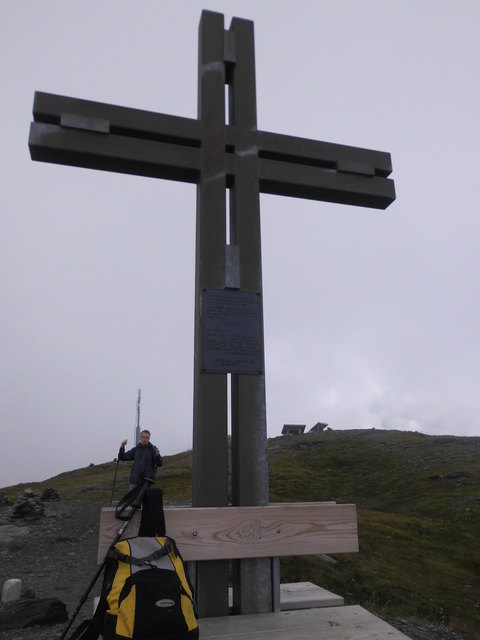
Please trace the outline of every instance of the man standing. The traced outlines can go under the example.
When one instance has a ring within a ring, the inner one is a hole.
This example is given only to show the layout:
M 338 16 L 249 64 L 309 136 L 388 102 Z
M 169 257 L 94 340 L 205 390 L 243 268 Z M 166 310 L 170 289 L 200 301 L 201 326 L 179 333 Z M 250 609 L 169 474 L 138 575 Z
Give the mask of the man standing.
M 156 468 L 162 466 L 162 458 L 157 447 L 150 444 L 150 431 L 146 430 L 142 430 L 140 434 L 140 441 L 137 446 L 125 452 L 125 446 L 127 443 L 127 439 L 123 440 L 120 447 L 118 457 L 120 461 L 134 461 L 130 473 L 130 490 L 139 484 L 142 484 L 146 478 L 154 480 Z

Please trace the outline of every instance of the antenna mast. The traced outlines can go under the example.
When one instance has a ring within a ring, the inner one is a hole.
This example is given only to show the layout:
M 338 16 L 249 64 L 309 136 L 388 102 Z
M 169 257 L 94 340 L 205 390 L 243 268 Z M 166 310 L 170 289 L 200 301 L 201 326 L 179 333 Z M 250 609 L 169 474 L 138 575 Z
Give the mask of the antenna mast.
M 135 445 L 139 445 L 140 429 L 140 407 L 141 395 L 141 391 L 139 388 L 138 393 L 138 395 L 136 409 L 136 417 L 135 438 Z

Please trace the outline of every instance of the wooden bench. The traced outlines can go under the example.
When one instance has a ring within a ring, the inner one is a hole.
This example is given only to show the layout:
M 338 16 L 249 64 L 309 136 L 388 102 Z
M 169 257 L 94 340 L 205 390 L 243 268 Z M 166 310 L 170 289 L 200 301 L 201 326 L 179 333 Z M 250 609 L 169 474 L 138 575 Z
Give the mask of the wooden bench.
M 358 552 L 358 544 L 356 510 L 355 505 L 339 505 L 333 502 L 323 503 L 302 503 L 276 504 L 260 507 L 235 507 L 207 508 L 177 507 L 165 508 L 166 531 L 175 540 L 185 561 L 226 560 L 253 558 L 275 558 L 272 569 L 273 581 L 272 590 L 273 610 L 279 610 L 283 599 L 285 609 L 294 602 L 295 597 L 280 589 L 278 557 L 286 556 Z M 119 528 L 119 524 L 114 515 L 114 508 L 103 508 L 101 514 L 98 559 L 100 563 Z M 136 513 L 126 531 L 126 537 L 136 536 L 141 514 Z M 320 603 L 324 597 L 318 589 L 317 598 L 311 601 Z
M 408 640 L 408 637 L 359 606 L 330 606 L 339 602 L 328 602 L 326 607 L 317 598 L 310 599 L 310 609 L 302 598 L 294 597 L 305 603 L 295 610 L 291 602 L 280 611 L 280 593 L 294 589 L 292 584 L 281 590 L 279 582 L 278 558 L 282 556 L 314 555 L 358 552 L 358 542 L 356 510 L 355 505 L 341 505 L 330 503 L 308 503 L 274 504 L 263 507 L 233 507 L 211 508 L 176 507 L 165 508 L 166 530 L 175 539 L 185 560 L 190 561 L 273 557 L 277 559 L 277 573 L 274 577 L 278 582 L 274 591 L 274 610 L 270 613 L 243 614 L 199 619 L 201 640 L 270 640 L 304 639 L 315 640 L 370 640 L 387 637 L 391 640 Z M 101 562 L 119 527 L 119 522 L 115 518 L 113 508 L 102 508 L 98 557 Z M 137 535 L 140 517 L 137 512 L 127 528 L 126 537 Z

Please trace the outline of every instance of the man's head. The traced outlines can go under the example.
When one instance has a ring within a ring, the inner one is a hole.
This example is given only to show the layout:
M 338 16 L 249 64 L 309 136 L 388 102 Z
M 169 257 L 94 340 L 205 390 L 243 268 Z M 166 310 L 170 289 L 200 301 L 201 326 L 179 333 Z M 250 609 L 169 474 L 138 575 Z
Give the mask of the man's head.
M 144 445 L 144 446 L 148 444 L 150 439 L 150 431 L 146 430 L 142 430 L 140 433 L 139 440 L 140 444 Z

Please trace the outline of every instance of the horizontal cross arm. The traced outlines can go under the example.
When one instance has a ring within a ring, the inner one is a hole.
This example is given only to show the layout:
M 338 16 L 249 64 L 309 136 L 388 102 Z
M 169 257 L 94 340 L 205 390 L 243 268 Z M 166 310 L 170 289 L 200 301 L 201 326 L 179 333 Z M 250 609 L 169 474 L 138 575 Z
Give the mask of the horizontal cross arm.
M 36 92 L 33 111 L 34 121 L 31 126 L 29 145 L 32 159 L 42 161 L 193 183 L 198 183 L 202 167 L 202 125 L 198 120 L 134 109 L 40 92 Z M 250 141 L 246 148 L 259 157 L 259 191 L 266 193 L 384 209 L 395 200 L 394 182 L 386 178 L 392 171 L 390 154 L 383 152 L 258 131 L 242 132 Z M 235 126 L 225 125 L 226 145 L 224 150 L 226 173 L 231 177 L 235 177 L 238 135 Z
M 74 126 L 74 118 L 78 119 L 81 129 L 84 122 L 84 129 L 88 131 L 88 122 L 91 121 L 93 125 L 100 120 L 108 123 L 108 133 L 115 135 L 159 141 L 194 147 L 201 147 L 200 125 L 198 120 L 114 105 L 41 92 L 35 92 L 33 108 L 34 121 L 44 123 L 60 125 L 65 116 L 70 116 L 69 126 Z
M 259 190 L 265 193 L 382 209 L 386 208 L 396 199 L 394 181 L 386 178 L 393 172 L 390 153 L 361 148 L 260 131 L 237 132 L 233 125 L 227 129 L 227 148 L 234 152 L 239 138 L 245 136 L 243 153 L 255 153 L 259 159 Z M 226 159 L 230 174 L 235 172 L 235 165 L 229 165 L 227 161 L 234 161 L 233 156 Z
M 387 208 L 395 199 L 395 190 L 393 180 L 381 177 L 351 172 L 345 172 L 314 166 L 299 164 L 291 162 L 261 159 L 259 169 L 260 192 L 265 193 L 287 196 L 381 209 Z
M 258 131 L 256 137 L 259 157 L 278 161 L 314 166 L 341 171 L 348 171 L 362 175 L 388 177 L 392 171 L 391 155 L 385 152 L 350 146 L 261 131 Z
M 35 160 L 131 174 L 194 183 L 198 182 L 200 170 L 200 142 L 198 121 L 194 120 L 51 94 L 36 91 L 33 110 L 34 121 L 31 125 L 29 140 L 31 157 Z
M 33 122 L 30 129 L 29 142 L 30 153 L 33 160 L 130 174 L 193 183 L 197 183 L 200 172 L 200 153 L 198 148 L 111 134 L 107 135 L 93 130 L 66 128 L 59 125 Z

